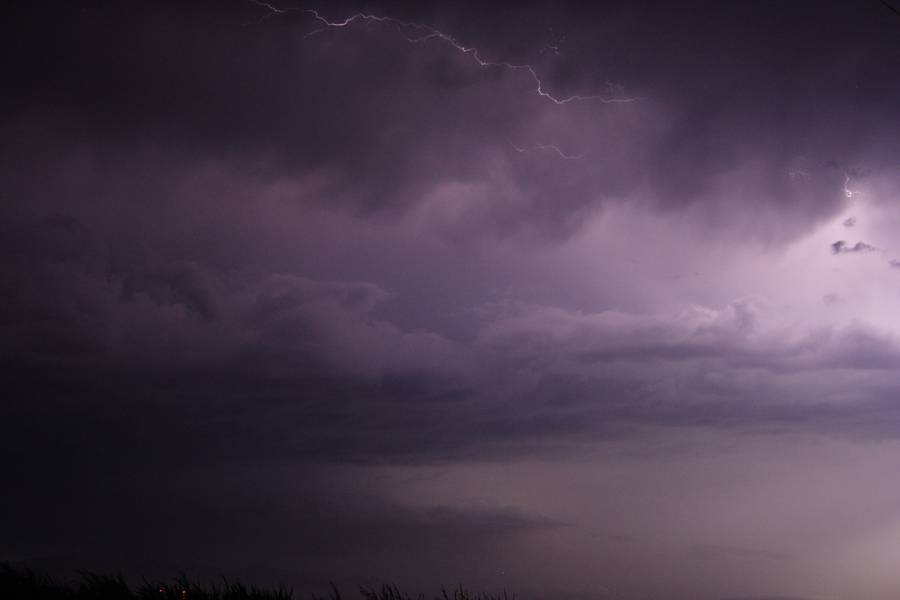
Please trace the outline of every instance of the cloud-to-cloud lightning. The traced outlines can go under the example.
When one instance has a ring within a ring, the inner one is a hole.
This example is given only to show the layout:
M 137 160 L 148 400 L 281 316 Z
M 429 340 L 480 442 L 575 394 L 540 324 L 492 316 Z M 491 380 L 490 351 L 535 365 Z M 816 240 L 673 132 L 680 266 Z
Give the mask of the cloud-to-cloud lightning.
M 602 94 L 559 96 L 546 90 L 542 79 L 532 65 L 525 63 L 520 64 L 503 61 L 484 60 L 481 56 L 477 47 L 463 45 L 453 36 L 425 24 L 406 21 L 392 17 L 359 12 L 339 20 L 333 21 L 324 17 L 317 9 L 279 8 L 270 3 L 259 0 L 249 0 L 270 12 L 257 21 L 258 24 L 271 17 L 297 11 L 310 15 L 322 26 L 307 33 L 307 37 L 329 29 L 345 28 L 357 22 L 378 23 L 393 25 L 398 33 L 407 41 L 414 44 L 434 40 L 440 40 L 459 52 L 471 57 L 480 68 L 499 68 L 515 71 L 523 71 L 533 80 L 535 93 L 559 106 L 577 101 L 596 101 L 607 104 L 636 102 L 645 98 L 638 97 L 613 96 Z

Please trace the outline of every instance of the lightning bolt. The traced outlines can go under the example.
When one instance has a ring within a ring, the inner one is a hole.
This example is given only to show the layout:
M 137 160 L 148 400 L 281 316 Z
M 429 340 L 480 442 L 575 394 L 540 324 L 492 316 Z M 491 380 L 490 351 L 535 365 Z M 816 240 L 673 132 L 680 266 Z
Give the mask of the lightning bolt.
M 584 157 L 584 153 L 573 155 L 567 154 L 558 146 L 554 144 L 547 144 L 535 143 L 532 149 L 554 154 L 560 158 L 566 160 L 578 160 Z M 510 141 L 510 146 L 518 153 L 522 154 L 530 152 L 529 148 L 519 146 Z
M 482 59 L 477 47 L 464 45 L 451 35 L 424 24 L 406 21 L 391 17 L 359 12 L 337 21 L 330 21 L 315 9 L 281 8 L 263 0 L 248 0 L 253 3 L 269 11 L 256 22 L 261 23 L 269 18 L 297 11 L 310 15 L 321 27 L 307 33 L 304 37 L 308 37 L 330 29 L 346 28 L 358 22 L 393 25 L 398 34 L 411 44 L 417 44 L 433 40 L 443 42 L 458 52 L 470 57 L 480 68 L 498 68 L 527 74 L 534 84 L 534 91 L 541 97 L 557 105 L 564 105 L 572 102 L 597 101 L 605 104 L 628 103 L 644 100 L 643 97 L 612 96 L 603 94 L 559 96 L 547 91 L 542 79 L 532 65 Z
M 536 144 L 535 147 L 541 151 L 550 152 L 554 153 L 564 160 L 576 160 L 580 159 L 584 157 L 583 153 L 575 155 L 571 155 L 567 154 L 560 149 L 557 145 L 551 144 Z
M 281 9 L 270 3 L 259 0 L 247 0 L 250 2 L 264 8 L 268 11 L 261 17 L 255 21 L 251 21 L 246 25 L 259 25 L 268 19 L 278 15 L 280 15 L 300 10 L 299 8 L 291 8 Z

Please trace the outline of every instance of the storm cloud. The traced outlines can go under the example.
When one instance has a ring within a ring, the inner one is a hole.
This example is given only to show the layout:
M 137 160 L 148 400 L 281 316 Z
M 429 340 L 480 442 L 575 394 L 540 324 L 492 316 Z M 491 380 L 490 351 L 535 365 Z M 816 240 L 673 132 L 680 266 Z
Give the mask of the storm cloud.
M 900 283 L 885 264 L 896 267 L 900 182 L 900 20 L 880 3 L 756 5 L 609 2 L 594 6 L 538 2 L 512 7 L 337 2 L 315 7 L 235 1 L 222 3 L 57 3 L 4 7 L 0 133 L 0 354 L 6 399 L 0 406 L 0 442 L 10 484 L 0 500 L 0 558 L 66 571 L 86 565 L 148 575 L 183 568 L 206 577 L 233 573 L 256 582 L 284 581 L 303 591 L 388 582 L 427 591 L 456 582 L 538 598 L 893 598 L 900 587 L 895 571 L 898 486 L 891 481 L 900 441 L 900 329 L 895 315 Z

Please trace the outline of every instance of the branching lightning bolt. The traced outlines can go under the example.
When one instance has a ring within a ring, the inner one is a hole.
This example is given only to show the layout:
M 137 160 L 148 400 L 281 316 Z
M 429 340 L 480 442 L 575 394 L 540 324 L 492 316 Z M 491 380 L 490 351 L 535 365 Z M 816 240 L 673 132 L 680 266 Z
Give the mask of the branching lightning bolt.
M 641 97 L 610 96 L 601 94 L 587 95 L 573 95 L 564 97 L 555 95 L 545 89 L 543 81 L 533 66 L 525 63 L 521 64 L 502 61 L 483 60 L 476 47 L 463 45 L 454 37 L 425 24 L 401 20 L 391 17 L 365 13 L 356 13 L 338 21 L 331 21 L 324 17 L 316 9 L 281 8 L 262 0 L 248 0 L 269 12 L 256 22 L 261 23 L 269 18 L 291 12 L 299 11 L 311 16 L 321 27 L 307 33 L 306 37 L 331 29 L 345 28 L 358 22 L 392 24 L 398 33 L 409 43 L 417 44 L 431 40 L 438 40 L 445 43 L 460 53 L 469 56 L 481 68 L 500 68 L 512 71 L 521 71 L 526 73 L 534 83 L 534 91 L 540 96 L 559 106 L 578 101 L 596 101 L 607 104 L 636 102 L 645 99 Z

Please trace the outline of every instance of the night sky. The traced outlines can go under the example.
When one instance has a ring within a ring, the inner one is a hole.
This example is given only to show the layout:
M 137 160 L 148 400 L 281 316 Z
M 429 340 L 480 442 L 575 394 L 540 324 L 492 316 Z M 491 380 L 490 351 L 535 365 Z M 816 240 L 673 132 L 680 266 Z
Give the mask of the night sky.
M 226 576 L 309 591 L 393 582 L 410 591 L 435 592 L 443 583 L 549 600 L 893 600 L 900 595 L 900 15 L 885 2 L 535 2 L 493 6 L 485 2 L 293 4 L 230 0 L 219 2 L 20 2 L 0 8 L 0 457 L 0 558 L 60 573 L 83 567 L 141 575 Z

